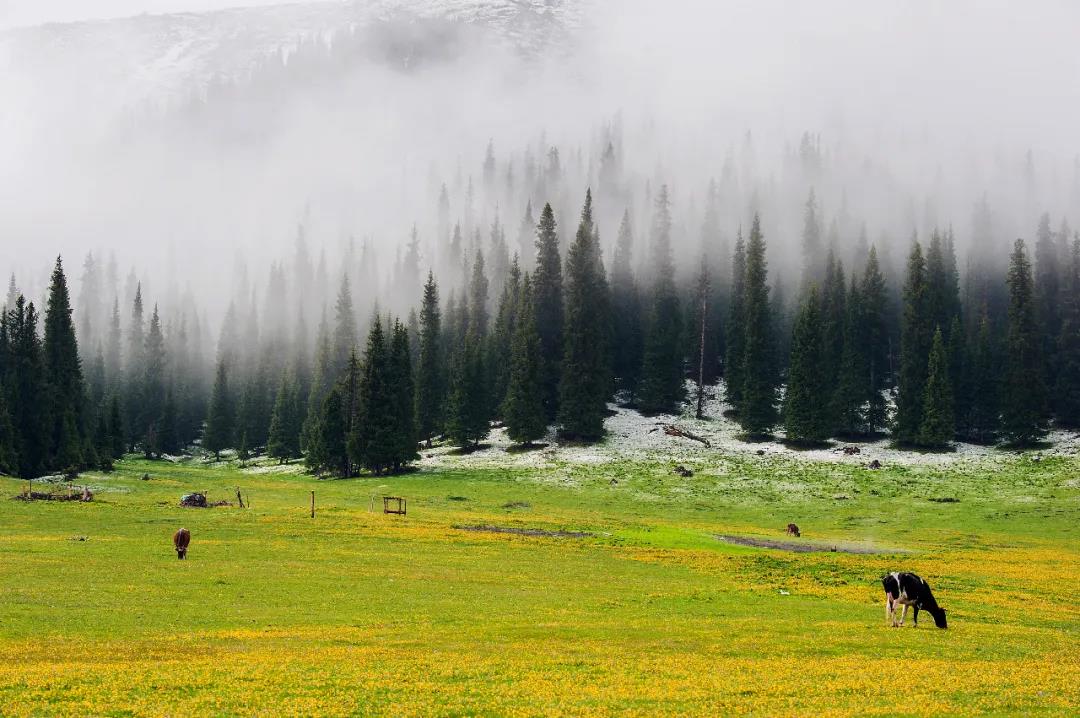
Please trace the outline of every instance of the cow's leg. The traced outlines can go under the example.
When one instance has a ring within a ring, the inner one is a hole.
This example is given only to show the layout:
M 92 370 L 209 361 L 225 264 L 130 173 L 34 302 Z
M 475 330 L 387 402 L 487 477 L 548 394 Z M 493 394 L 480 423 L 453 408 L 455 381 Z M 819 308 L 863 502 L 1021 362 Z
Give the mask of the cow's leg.
M 890 597 L 886 594 L 885 610 L 886 626 L 889 627 L 891 626 L 892 611 L 892 602 Z
M 899 624 L 902 627 L 906 618 L 907 609 L 909 604 L 904 603 L 902 609 Z
M 918 623 L 917 623 L 919 611 L 920 610 L 918 604 L 916 604 L 912 607 L 913 609 L 913 627 L 917 628 Z

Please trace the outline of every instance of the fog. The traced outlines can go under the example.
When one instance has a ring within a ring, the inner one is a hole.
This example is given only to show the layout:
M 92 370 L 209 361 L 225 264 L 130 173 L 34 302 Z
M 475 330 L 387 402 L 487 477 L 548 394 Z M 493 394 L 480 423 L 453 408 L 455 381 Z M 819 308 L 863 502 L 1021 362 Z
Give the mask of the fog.
M 619 216 L 630 210 L 640 246 L 646 241 L 653 197 L 662 184 L 671 190 L 677 261 L 689 269 L 704 250 L 716 264 L 728 261 L 726 242 L 760 210 L 777 282 L 797 273 L 803 206 L 812 187 L 834 241 L 850 246 L 862 230 L 896 263 L 912 238 L 952 224 L 962 257 L 971 249 L 973 207 L 984 198 L 993 213 L 993 237 L 975 250 L 999 253 L 1013 237 L 1031 236 L 1042 213 L 1080 225 L 1080 57 L 1074 42 L 1080 6 L 1066 0 L 947 2 L 733 2 L 618 0 L 507 2 L 460 0 L 329 3 L 105 20 L 137 11 L 207 11 L 222 2 L 111 2 L 10 4 L 0 13 L 0 38 L 0 266 L 31 298 L 40 299 L 52 258 L 62 253 L 75 278 L 88 251 L 104 264 L 115 258 L 113 289 L 123 303 L 122 280 L 131 273 L 144 283 L 151 301 L 178 307 L 183 296 L 216 322 L 233 298 L 264 293 L 271 262 L 292 260 L 300 231 L 314 264 L 325 256 L 327 285 L 318 297 L 291 297 L 313 307 L 333 297 L 342 271 L 352 274 L 361 298 L 403 311 L 418 299 L 395 281 L 395 264 L 416 226 L 422 270 L 431 267 L 454 283 L 445 250 L 452 225 L 461 223 L 467 245 L 479 230 L 486 251 L 492 222 L 501 222 L 511 251 L 529 251 L 518 236 L 527 203 L 553 203 L 564 239 L 570 236 L 587 186 L 596 189 L 601 240 L 609 259 Z M 718 183 L 719 236 L 703 246 L 701 227 L 710 179 Z M 448 212 L 438 210 L 441 186 L 447 186 Z M 558 169 L 551 169 L 550 149 L 558 148 Z M 484 175 L 489 142 L 495 163 Z

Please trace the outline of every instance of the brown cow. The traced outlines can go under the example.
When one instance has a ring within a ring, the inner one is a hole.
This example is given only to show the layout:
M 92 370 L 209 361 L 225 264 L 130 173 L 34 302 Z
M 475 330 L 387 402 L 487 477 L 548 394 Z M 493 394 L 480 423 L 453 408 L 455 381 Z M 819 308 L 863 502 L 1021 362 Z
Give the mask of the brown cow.
M 786 533 L 797 537 L 801 536 L 800 531 L 797 525 L 793 523 L 789 523 L 787 526 Z
M 181 528 L 174 533 L 173 541 L 179 560 L 185 559 L 188 547 L 190 543 L 191 536 L 189 531 L 185 528 Z

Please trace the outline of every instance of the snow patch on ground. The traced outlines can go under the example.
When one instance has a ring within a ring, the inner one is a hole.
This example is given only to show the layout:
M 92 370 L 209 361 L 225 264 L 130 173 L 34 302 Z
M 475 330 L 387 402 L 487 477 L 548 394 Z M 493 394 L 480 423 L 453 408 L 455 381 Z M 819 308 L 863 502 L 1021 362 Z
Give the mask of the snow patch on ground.
M 730 407 L 722 399 L 722 386 L 710 389 L 704 408 L 705 420 L 696 419 L 691 405 L 682 414 L 646 417 L 631 409 L 610 405 L 613 414 L 605 422 L 607 436 L 601 443 L 586 446 L 560 441 L 553 431 L 543 440 L 548 446 L 524 451 L 506 451 L 513 446 L 504 428 L 493 429 L 481 448 L 464 454 L 448 445 L 421 451 L 420 467 L 427 468 L 551 469 L 563 465 L 596 465 L 622 461 L 707 463 L 706 472 L 713 473 L 726 471 L 723 466 L 712 466 L 718 458 L 758 456 L 864 466 L 877 459 L 882 465 L 976 467 L 985 469 L 1005 462 L 1017 453 L 988 446 L 957 444 L 954 452 L 928 453 L 890 448 L 888 438 L 862 442 L 835 442 L 824 448 L 801 450 L 788 447 L 776 440 L 757 443 L 740 440 L 741 430 L 736 422 L 722 415 Z M 1026 452 L 1034 456 L 1080 455 L 1080 434 L 1056 429 L 1047 438 L 1050 448 Z M 661 427 L 671 424 L 709 440 L 709 448 L 694 440 L 666 435 Z M 859 447 L 859 454 L 844 454 L 845 446 Z

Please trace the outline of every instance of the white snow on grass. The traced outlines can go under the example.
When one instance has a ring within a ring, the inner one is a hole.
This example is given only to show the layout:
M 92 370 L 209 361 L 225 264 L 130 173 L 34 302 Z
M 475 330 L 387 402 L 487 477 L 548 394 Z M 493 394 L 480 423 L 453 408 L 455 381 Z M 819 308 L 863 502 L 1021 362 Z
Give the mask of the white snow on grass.
M 482 448 L 468 453 L 459 452 L 453 446 L 441 446 L 422 451 L 418 466 L 426 468 L 554 468 L 561 464 L 592 465 L 626 461 L 666 462 L 713 466 L 719 457 L 760 456 L 864 466 L 877 459 L 882 465 L 990 467 L 1005 462 L 1017 452 L 986 446 L 958 443 L 953 452 L 929 453 L 891 448 L 889 437 L 859 442 L 833 441 L 829 447 L 803 450 L 788 447 L 779 441 L 749 442 L 740 440 L 741 430 L 736 422 L 722 415 L 730 407 L 721 400 L 722 387 L 712 387 L 704 407 L 705 420 L 696 420 L 692 403 L 679 415 L 643 416 L 634 410 L 610 405 L 614 414 L 605 421 L 607 436 L 602 442 L 586 446 L 561 441 L 550 431 L 544 442 L 547 446 L 530 450 L 514 450 L 504 428 L 493 429 Z M 1080 434 L 1056 429 L 1047 438 L 1049 448 L 1023 452 L 1033 456 L 1080 455 Z M 664 434 L 663 425 L 673 425 L 710 441 L 708 447 L 696 441 Z M 859 454 L 844 454 L 843 447 L 858 447 Z M 724 470 L 720 467 L 704 469 L 711 472 Z

